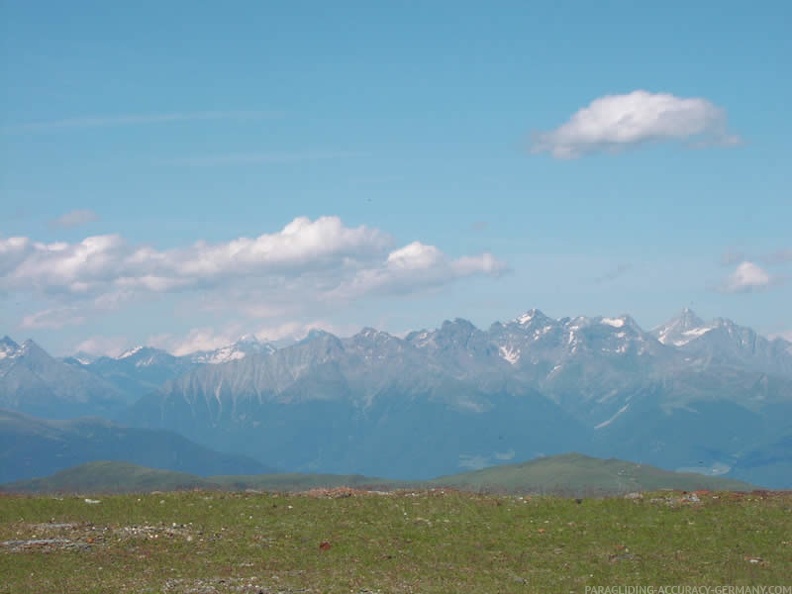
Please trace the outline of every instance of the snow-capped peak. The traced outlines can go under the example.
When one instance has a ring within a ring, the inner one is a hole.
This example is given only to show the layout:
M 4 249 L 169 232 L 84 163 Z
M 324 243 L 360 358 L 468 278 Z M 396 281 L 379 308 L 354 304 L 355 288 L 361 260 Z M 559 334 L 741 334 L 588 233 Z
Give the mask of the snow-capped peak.
M 276 350 L 271 344 L 261 342 L 254 334 L 246 334 L 241 337 L 235 342 L 229 345 L 210 351 L 201 351 L 191 354 L 192 362 L 210 364 L 221 364 L 236 360 L 242 359 L 249 355 L 258 354 L 270 354 Z
M 517 324 L 522 325 L 526 325 L 530 323 L 535 319 L 542 319 L 546 317 L 539 309 L 533 308 L 519 316 L 514 320 Z
M 678 316 L 665 324 L 653 330 L 653 334 L 657 337 L 658 341 L 666 345 L 683 346 L 705 334 L 715 328 L 717 324 L 707 324 L 702 320 L 689 308 L 685 308 Z
M 135 355 L 145 348 L 144 346 L 137 346 L 132 348 L 125 351 L 116 358 L 118 360 L 126 359 Z
M 15 356 L 20 349 L 19 345 L 8 336 L 4 336 L 0 341 L 0 359 L 11 358 Z

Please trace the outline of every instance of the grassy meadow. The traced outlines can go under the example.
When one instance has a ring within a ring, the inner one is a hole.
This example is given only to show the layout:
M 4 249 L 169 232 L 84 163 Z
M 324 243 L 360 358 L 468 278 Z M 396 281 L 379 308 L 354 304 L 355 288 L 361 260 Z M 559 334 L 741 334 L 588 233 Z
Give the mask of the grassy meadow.
M 0 593 L 245 593 L 511 593 L 584 593 L 586 586 L 648 585 L 792 585 L 792 493 L 677 492 L 671 491 L 591 498 L 476 494 L 450 490 L 399 491 L 384 493 L 335 488 L 293 493 L 203 490 L 124 495 L 0 495 Z

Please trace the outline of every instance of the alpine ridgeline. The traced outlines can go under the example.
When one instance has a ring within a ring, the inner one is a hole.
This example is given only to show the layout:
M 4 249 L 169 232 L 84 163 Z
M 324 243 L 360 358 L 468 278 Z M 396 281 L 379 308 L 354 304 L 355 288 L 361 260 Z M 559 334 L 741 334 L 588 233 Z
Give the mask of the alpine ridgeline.
M 688 310 L 648 333 L 627 316 L 552 319 L 534 309 L 508 323 L 496 323 L 484 332 L 465 320 L 446 321 L 439 329 L 418 331 L 401 338 L 368 328 L 347 339 L 314 330 L 303 341 L 280 349 L 249 336 L 221 349 L 179 356 L 149 347 L 137 347 L 115 358 L 80 355 L 56 360 L 30 340 L 20 345 L 7 337 L 0 340 L 0 408 L 52 419 L 97 415 L 137 427 L 172 430 L 215 450 L 243 454 L 285 471 L 357 473 L 394 478 L 418 479 L 571 451 L 711 474 L 723 474 L 771 487 L 792 487 L 792 344 L 781 339 L 769 340 L 724 318 L 705 323 Z
M 400 338 L 368 328 L 347 339 L 316 330 L 301 342 L 279 349 L 265 348 L 215 364 L 184 359 L 189 368 L 137 401 L 120 419 L 136 426 L 174 430 L 213 448 L 245 454 L 282 469 L 308 472 L 363 473 L 376 476 L 417 479 L 569 451 L 622 458 L 669 468 L 728 475 L 771 487 L 792 487 L 792 344 L 781 339 L 769 340 L 726 319 L 705 323 L 688 310 L 652 332 L 643 331 L 629 316 L 552 319 L 534 309 L 508 323 L 494 323 L 486 332 L 459 318 Z

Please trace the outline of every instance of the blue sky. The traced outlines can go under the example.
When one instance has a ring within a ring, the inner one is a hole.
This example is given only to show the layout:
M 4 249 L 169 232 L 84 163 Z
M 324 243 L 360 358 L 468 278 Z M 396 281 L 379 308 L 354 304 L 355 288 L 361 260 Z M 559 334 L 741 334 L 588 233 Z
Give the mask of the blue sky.
M 728 317 L 770 335 L 792 335 L 792 240 L 790 76 L 792 8 L 785 2 L 607 2 L 321 1 L 139 2 L 0 0 L 2 29 L 0 116 L 0 334 L 33 339 L 58 355 L 82 349 L 111 353 L 142 342 L 181 352 L 218 346 L 249 332 L 270 340 L 297 337 L 313 326 L 348 335 L 368 325 L 397 333 L 464 316 L 483 328 L 537 306 L 551 316 L 632 314 L 647 330 L 689 306 L 705 318 Z

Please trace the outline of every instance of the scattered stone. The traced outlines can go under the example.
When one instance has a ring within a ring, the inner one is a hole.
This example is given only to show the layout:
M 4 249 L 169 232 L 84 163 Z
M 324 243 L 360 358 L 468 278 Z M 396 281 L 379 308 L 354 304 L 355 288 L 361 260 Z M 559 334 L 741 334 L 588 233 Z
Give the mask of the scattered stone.
M 14 553 L 39 552 L 50 552 L 68 550 L 86 551 L 90 549 L 90 545 L 85 542 L 72 540 L 65 538 L 38 538 L 34 539 L 5 541 L 0 544 L 3 547 Z

